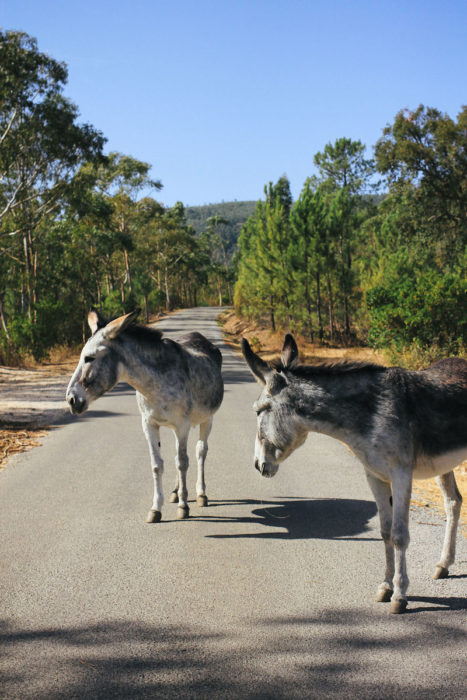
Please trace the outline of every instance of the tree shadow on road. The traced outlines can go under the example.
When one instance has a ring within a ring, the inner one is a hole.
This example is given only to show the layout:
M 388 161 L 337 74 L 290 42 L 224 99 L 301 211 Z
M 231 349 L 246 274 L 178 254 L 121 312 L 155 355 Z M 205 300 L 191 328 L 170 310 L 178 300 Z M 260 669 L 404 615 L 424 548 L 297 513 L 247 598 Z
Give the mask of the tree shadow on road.
M 386 605 L 373 610 L 348 609 L 338 610 L 316 610 L 306 616 L 247 619 L 237 628 L 224 626 L 221 619 L 212 619 L 202 632 L 188 625 L 154 624 L 132 619 L 70 626 L 19 627 L 5 624 L 0 634 L 3 658 L 2 698 L 46 698 L 50 700 L 69 698 L 211 698 L 252 699 L 339 698 L 420 700 L 459 699 L 464 697 L 463 675 L 465 671 L 462 651 L 465 638 L 460 624 L 440 619 L 434 635 L 431 616 L 412 617 L 394 616 L 388 621 Z M 427 659 L 441 659 L 442 663 L 427 663 Z

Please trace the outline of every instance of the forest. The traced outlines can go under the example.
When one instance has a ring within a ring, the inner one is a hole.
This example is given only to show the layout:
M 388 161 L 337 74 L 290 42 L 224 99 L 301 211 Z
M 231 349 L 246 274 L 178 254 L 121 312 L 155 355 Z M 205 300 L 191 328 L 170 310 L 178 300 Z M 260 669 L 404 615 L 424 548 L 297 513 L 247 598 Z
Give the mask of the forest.
M 40 361 L 53 346 L 80 343 L 88 332 L 83 322 L 91 305 L 111 317 L 141 306 L 143 321 L 158 311 L 203 304 L 234 305 L 239 315 L 275 329 L 289 329 L 318 344 L 368 344 L 398 353 L 409 347 L 432 355 L 465 354 L 467 338 L 467 106 L 454 119 L 436 109 L 420 106 L 412 112 L 403 109 L 384 129 L 371 157 L 367 157 L 365 144 L 343 137 L 325 145 L 309 167 L 316 173 L 307 179 L 297 200 L 293 201 L 287 175 L 265 185 L 263 198 L 257 202 L 231 202 L 187 208 L 180 202 L 169 208 L 157 201 L 162 182 L 151 175 L 151 165 L 119 152 L 104 153 L 106 137 L 91 125 L 79 123 L 79 108 L 66 98 L 67 66 L 40 52 L 36 40 L 22 32 L 0 31 L 0 363 L 13 365 L 29 355 Z

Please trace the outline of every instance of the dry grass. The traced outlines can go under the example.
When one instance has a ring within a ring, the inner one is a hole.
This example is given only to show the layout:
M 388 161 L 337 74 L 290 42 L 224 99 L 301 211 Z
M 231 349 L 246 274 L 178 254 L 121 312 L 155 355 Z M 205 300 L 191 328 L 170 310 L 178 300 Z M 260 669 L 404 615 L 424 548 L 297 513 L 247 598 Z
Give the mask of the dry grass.
M 269 329 L 256 323 L 238 318 L 233 310 L 228 310 L 221 315 L 219 320 L 222 326 L 226 342 L 234 348 L 240 350 L 241 337 L 247 338 L 254 351 L 267 361 L 277 357 L 281 349 L 284 337 L 284 331 L 273 332 Z M 372 362 L 387 365 L 384 354 L 367 347 L 328 347 L 311 343 L 298 334 L 294 334 L 300 351 L 300 359 L 305 362 L 313 362 L 346 359 Z
M 11 428 L 0 428 L 0 469 L 4 467 L 8 458 L 15 454 L 23 452 L 41 444 L 40 438 L 47 435 L 48 430 L 44 427 L 35 429 Z
M 223 313 L 219 319 L 223 329 L 225 341 L 235 349 L 240 351 L 241 337 L 247 338 L 255 352 L 267 361 L 277 357 L 282 346 L 284 335 L 283 331 L 273 333 L 268 329 L 257 324 L 237 317 L 234 311 L 230 310 Z M 320 346 L 316 344 L 312 344 L 299 336 L 295 336 L 300 352 L 300 360 L 308 363 L 341 359 L 373 362 L 387 366 L 389 364 L 385 355 L 366 347 L 338 348 Z M 434 479 L 415 481 L 413 485 L 413 504 L 428 507 L 434 507 L 444 513 L 443 499 L 440 491 Z M 454 470 L 457 483 L 464 500 L 464 505 L 461 515 L 462 524 L 467 527 L 467 509 L 465 505 L 467 501 L 467 461 Z

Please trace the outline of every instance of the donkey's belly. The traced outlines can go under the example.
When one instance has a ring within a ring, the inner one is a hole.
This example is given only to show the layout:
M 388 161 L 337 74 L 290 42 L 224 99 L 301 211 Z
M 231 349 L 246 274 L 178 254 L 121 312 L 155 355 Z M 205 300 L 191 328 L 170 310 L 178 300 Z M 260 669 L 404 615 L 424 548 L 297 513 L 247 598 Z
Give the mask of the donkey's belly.
M 444 454 L 433 457 L 425 455 L 420 455 L 416 462 L 415 468 L 413 474 L 414 479 L 426 479 L 441 475 L 451 471 L 462 462 L 467 459 L 467 447 L 451 451 Z

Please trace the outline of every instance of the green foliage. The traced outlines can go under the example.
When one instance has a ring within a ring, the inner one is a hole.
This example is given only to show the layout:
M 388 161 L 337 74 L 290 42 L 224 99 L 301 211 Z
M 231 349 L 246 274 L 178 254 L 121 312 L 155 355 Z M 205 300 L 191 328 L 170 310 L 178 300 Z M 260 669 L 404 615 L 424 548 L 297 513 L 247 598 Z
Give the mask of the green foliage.
M 368 336 L 369 343 L 376 347 L 384 348 L 391 344 L 401 348 L 414 343 L 424 346 L 434 343 L 439 347 L 450 347 L 464 341 L 467 337 L 467 282 L 464 273 L 447 273 L 434 269 L 408 269 L 404 261 L 398 260 L 392 268 L 387 264 L 385 280 L 369 289 L 366 296 L 370 330 Z
M 150 164 L 116 152 L 103 156 L 104 136 L 90 125 L 78 123 L 78 109 L 63 94 L 67 78 L 67 67 L 39 51 L 36 41 L 23 32 L 0 32 L 0 360 L 7 361 L 22 354 L 44 357 L 52 345 L 81 341 L 85 335 L 84 317 L 92 304 L 111 317 L 141 306 L 147 320 L 151 312 L 182 306 L 234 303 L 241 314 L 307 335 L 312 340 L 328 342 L 364 340 L 402 355 L 410 345 L 417 356 L 466 351 L 467 335 L 467 107 L 463 108 L 455 120 L 431 107 L 399 112 L 376 145 L 374 161 L 366 157 L 364 144 L 344 137 L 326 145 L 314 158 L 319 173 L 306 181 L 297 201 L 293 202 L 287 176 L 267 185 L 260 202 L 230 202 L 186 209 L 181 202 L 167 209 L 146 193 L 160 190 L 161 182 L 150 175 Z M 383 196 L 375 194 L 375 165 L 387 185 Z
M 351 191 L 350 186 L 338 187 L 336 182 L 331 182 L 327 170 L 321 181 L 311 178 L 307 180 L 297 202 L 293 204 L 287 179 L 283 176 L 274 186 L 271 182 L 265 189 L 266 201 L 258 203 L 255 213 L 243 227 L 239 240 L 238 279 L 235 294 L 235 305 L 240 312 L 258 319 L 268 320 L 273 329 L 278 325 L 308 335 L 313 342 L 316 333 L 321 342 L 326 336 L 332 343 L 338 338 L 350 339 L 353 332 L 351 319 L 360 298 L 354 271 L 359 253 L 360 231 L 364 221 L 373 211 L 373 202 Z M 347 151 L 354 152 L 353 160 L 346 162 L 345 179 L 356 186 L 363 147 L 348 140 L 340 140 L 335 150 L 329 146 L 326 155 L 327 163 L 331 169 L 333 155 L 340 158 L 342 141 Z M 342 165 L 337 161 L 334 170 L 334 177 Z M 371 167 L 365 161 L 365 168 Z
M 235 244 L 223 236 L 222 228 L 230 229 L 230 223 L 224 218 L 212 226 L 207 240 L 195 235 L 181 203 L 168 210 L 149 196 L 141 198 L 141 193 L 161 189 L 161 183 L 150 176 L 151 165 L 115 151 L 103 156 L 104 137 L 90 126 L 77 124 L 78 110 L 62 94 L 67 78 L 66 67 L 40 52 L 34 39 L 20 32 L 0 32 L 0 265 L 0 352 L 2 361 L 27 354 L 41 359 L 53 344 L 82 341 L 87 331 L 83 322 L 90 305 L 97 306 L 108 316 L 116 316 L 141 306 L 147 320 L 150 313 L 176 306 L 230 300 L 232 283 L 231 250 Z
M 420 107 L 414 112 L 396 114 L 394 125 L 386 127 L 375 151 L 377 168 L 386 177 L 387 193 L 383 196 L 368 195 L 374 177 L 373 162 L 364 158 L 364 145 L 341 138 L 314 157 L 321 177 L 307 179 L 297 203 L 275 208 L 275 192 L 282 192 L 283 181 L 265 188 L 266 197 L 243 227 L 239 240 L 238 279 L 235 290 L 235 305 L 242 314 L 306 334 L 312 340 L 363 340 L 379 348 L 391 348 L 391 353 L 408 357 L 407 348 L 412 348 L 414 361 L 464 352 L 467 343 L 467 159 L 467 108 L 463 109 L 456 122 L 436 110 Z

